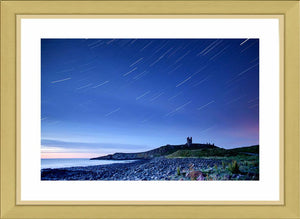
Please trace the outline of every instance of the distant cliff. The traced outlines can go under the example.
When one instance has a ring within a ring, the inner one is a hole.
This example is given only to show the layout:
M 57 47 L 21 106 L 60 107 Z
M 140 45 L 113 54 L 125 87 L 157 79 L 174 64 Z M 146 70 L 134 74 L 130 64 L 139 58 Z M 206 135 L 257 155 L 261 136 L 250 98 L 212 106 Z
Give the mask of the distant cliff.
M 99 157 L 93 158 L 90 159 L 93 160 L 125 160 L 146 159 L 150 159 L 154 157 L 165 156 L 173 153 L 179 150 L 187 150 L 208 149 L 217 148 L 219 147 L 209 144 L 191 144 L 189 147 L 186 143 L 182 145 L 168 145 L 164 146 L 144 152 L 132 153 L 117 153 Z

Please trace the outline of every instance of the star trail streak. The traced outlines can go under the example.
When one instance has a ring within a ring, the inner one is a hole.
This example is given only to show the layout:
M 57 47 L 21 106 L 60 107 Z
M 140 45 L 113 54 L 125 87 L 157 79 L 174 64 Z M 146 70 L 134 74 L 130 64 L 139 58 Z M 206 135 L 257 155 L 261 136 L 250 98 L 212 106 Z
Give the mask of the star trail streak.
M 129 67 L 131 67 L 135 65 L 144 59 L 142 58 L 139 59 L 130 65 Z
M 175 112 L 179 112 L 177 111 L 184 109 L 185 106 L 191 103 L 191 101 L 188 101 L 188 102 L 178 107 L 165 115 L 168 116 L 169 116 L 175 113 Z
M 105 82 L 99 84 L 93 87 L 94 88 L 96 88 L 106 84 L 110 82 L 109 81 L 105 81 Z
M 175 86 L 178 87 L 185 83 L 192 78 L 191 76 L 189 77 L 177 85 Z
M 106 117 L 110 115 L 119 111 L 121 109 L 119 108 L 116 109 L 110 112 L 105 115 Z
M 135 67 L 135 68 L 124 74 L 122 75 L 125 76 L 126 76 L 130 74 L 136 70 L 137 70 L 137 67 Z
M 210 102 L 196 109 L 200 110 L 215 102 L 216 101 L 210 101 Z
M 52 83 L 57 83 L 69 80 L 72 78 L 67 78 L 63 79 L 50 82 Z
M 245 40 L 239 45 L 241 46 L 249 40 L 249 38 Z
M 151 92 L 149 91 L 148 91 L 143 94 L 137 97 L 136 100 L 138 100 L 142 98 Z

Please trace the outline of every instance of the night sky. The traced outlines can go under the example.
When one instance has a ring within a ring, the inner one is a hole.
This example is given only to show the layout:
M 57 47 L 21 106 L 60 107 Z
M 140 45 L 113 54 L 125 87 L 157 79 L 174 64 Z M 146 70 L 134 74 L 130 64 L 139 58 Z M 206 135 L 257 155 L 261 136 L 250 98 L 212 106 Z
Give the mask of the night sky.
M 104 154 L 118 152 L 138 152 L 169 144 L 185 144 L 187 136 L 192 136 L 195 143 L 213 143 L 219 147 L 230 148 L 259 144 L 259 39 L 41 39 L 41 119 L 42 157 L 91 157 Z

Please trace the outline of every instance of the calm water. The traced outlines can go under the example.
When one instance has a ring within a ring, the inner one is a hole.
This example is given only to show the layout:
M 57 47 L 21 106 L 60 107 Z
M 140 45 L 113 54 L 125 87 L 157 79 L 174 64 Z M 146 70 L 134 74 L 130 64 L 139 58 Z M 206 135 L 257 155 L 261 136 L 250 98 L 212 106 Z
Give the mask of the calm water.
M 83 158 L 75 158 L 73 159 L 41 159 L 41 169 L 50 168 L 56 168 L 75 167 L 101 165 L 117 163 L 127 163 L 135 161 L 133 160 L 118 161 L 102 160 L 91 160 Z

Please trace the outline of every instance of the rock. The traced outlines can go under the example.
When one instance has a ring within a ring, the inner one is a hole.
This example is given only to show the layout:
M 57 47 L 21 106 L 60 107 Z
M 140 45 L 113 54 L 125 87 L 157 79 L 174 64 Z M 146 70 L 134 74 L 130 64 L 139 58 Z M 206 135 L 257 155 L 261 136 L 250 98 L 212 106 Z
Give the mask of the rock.
M 197 180 L 200 181 L 204 180 L 205 178 L 202 173 L 198 176 Z
M 191 180 L 196 180 L 200 177 L 201 179 L 203 177 L 204 179 L 202 172 L 198 171 L 192 171 L 188 173 L 187 176 L 188 178 L 189 176 Z

